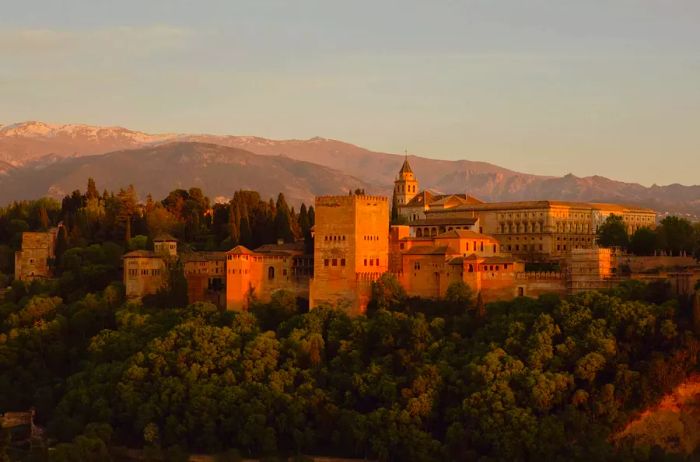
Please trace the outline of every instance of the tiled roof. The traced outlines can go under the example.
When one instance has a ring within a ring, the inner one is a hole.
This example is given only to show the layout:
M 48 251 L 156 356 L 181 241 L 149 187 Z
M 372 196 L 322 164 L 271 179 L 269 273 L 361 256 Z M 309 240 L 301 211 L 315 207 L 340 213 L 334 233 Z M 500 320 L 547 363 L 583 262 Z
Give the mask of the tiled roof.
M 596 210 L 624 212 L 625 211 L 651 213 L 656 213 L 652 209 L 629 205 L 604 203 L 584 202 L 559 201 L 553 200 L 541 200 L 539 201 L 525 201 L 503 202 L 481 203 L 470 203 L 462 205 L 449 209 L 450 212 L 461 210 L 505 210 L 528 209 L 546 209 L 554 207 L 585 208 Z M 439 214 L 439 210 L 428 212 Z
M 478 221 L 478 217 L 460 217 L 458 218 L 428 218 L 409 222 L 408 225 L 413 227 L 417 226 L 421 226 L 464 225 L 474 225 Z
M 249 255 L 253 255 L 257 254 L 246 247 L 242 245 L 237 245 L 237 246 L 225 253 L 228 254 L 232 254 Z
M 162 258 L 162 255 L 157 254 L 153 251 L 147 250 L 135 250 L 124 254 L 122 258 Z
M 409 163 L 408 164 L 408 159 L 405 159 L 403 163 L 399 173 L 413 173 Z
M 208 251 L 202 251 L 200 252 L 191 252 L 185 253 L 181 255 L 183 262 L 191 262 L 195 261 L 199 262 L 212 261 L 221 261 L 226 259 L 226 252 Z
M 255 252 L 263 253 L 274 252 L 303 252 L 305 249 L 305 244 L 302 240 L 297 242 L 278 244 L 266 244 L 259 247 L 255 249 Z
M 478 239 L 496 241 L 496 239 L 488 234 L 484 234 L 469 230 L 453 230 L 437 235 L 434 239 L 449 238 L 472 239 Z
M 178 239 L 167 233 L 162 233 L 155 237 L 153 241 L 155 242 L 164 241 L 178 241 Z
M 444 255 L 453 251 L 447 246 L 418 246 L 412 248 L 405 252 L 405 254 L 412 255 Z

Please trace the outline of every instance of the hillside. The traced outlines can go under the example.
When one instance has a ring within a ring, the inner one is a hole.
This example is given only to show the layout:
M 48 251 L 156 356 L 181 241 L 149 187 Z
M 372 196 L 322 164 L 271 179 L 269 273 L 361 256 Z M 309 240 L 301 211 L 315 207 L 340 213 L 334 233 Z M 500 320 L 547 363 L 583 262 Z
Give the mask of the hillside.
M 100 154 L 117 150 L 132 149 L 181 141 L 210 143 L 240 149 L 264 156 L 282 156 L 331 168 L 362 180 L 374 186 L 374 191 L 389 193 L 403 156 L 372 151 L 345 142 L 318 137 L 305 140 L 272 140 L 258 137 L 179 134 L 153 135 L 117 127 L 106 128 L 83 125 L 52 125 L 39 122 L 25 122 L 0 128 L 0 174 L 9 168 L 1 162 L 22 168 L 51 154 L 53 159 Z M 578 177 L 572 174 L 561 177 L 552 177 L 520 173 L 488 163 L 465 160 L 452 161 L 432 159 L 419 156 L 409 156 L 421 185 L 439 192 L 468 193 L 488 201 L 549 199 L 618 202 L 648 206 L 662 212 L 700 216 L 700 186 L 671 185 L 646 187 L 638 184 L 617 181 L 600 176 Z M 316 184 L 321 178 L 311 178 L 309 185 L 324 191 L 322 184 Z
M 259 191 L 265 197 L 275 196 L 282 191 L 291 203 L 311 202 L 316 194 L 346 194 L 350 189 L 365 188 L 369 191 L 371 187 L 358 179 L 329 168 L 280 156 L 263 156 L 239 149 L 203 143 L 175 142 L 151 147 L 119 151 L 97 156 L 58 158 L 54 156 L 40 158 L 20 168 L 15 168 L 0 176 L 0 203 L 6 203 L 13 200 L 34 198 L 46 195 L 59 198 L 79 188 L 84 188 L 88 177 L 94 178 L 101 189 L 114 190 L 132 183 L 142 196 L 149 192 L 155 197 L 163 197 L 176 188 L 200 187 L 212 198 L 219 196 L 230 197 L 237 189 L 251 189 Z
M 619 442 L 628 441 L 636 446 L 647 447 L 660 446 L 665 452 L 686 455 L 693 454 L 700 446 L 700 375 L 695 375 L 690 377 L 663 398 L 658 405 L 644 411 L 615 436 L 614 440 Z

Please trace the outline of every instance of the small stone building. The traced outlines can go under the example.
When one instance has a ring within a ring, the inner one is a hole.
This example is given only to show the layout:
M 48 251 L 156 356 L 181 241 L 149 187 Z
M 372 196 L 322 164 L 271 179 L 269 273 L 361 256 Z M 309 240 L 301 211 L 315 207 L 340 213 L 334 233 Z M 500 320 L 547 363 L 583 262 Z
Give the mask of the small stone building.
M 49 231 L 45 232 L 24 232 L 22 235 L 22 245 L 21 250 L 15 252 L 15 280 L 30 281 L 38 279 L 47 279 L 53 276 L 52 268 L 55 258 L 55 248 L 58 228 L 53 228 Z

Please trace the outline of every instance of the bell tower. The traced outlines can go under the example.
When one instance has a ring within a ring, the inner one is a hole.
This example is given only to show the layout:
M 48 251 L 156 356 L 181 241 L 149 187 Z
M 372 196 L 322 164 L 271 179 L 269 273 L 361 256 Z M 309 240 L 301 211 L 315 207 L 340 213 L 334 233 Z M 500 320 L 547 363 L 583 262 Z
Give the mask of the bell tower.
M 418 194 L 418 183 L 408 161 L 407 150 L 406 152 L 406 156 L 397 178 L 395 181 L 394 194 L 394 206 L 401 206 L 406 204 Z

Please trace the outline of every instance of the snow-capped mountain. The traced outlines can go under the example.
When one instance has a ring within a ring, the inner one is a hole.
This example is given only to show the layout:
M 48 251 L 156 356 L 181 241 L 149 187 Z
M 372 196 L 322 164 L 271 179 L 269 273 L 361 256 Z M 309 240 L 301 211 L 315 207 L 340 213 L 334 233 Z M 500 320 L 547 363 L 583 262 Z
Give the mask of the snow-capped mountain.
M 22 178 L 24 182 L 36 180 L 26 170 L 36 171 L 55 165 L 50 170 L 53 175 L 67 175 L 74 179 L 75 187 L 81 186 L 87 173 L 73 170 L 84 164 L 64 161 L 77 157 L 144 148 L 154 148 L 166 143 L 177 142 L 208 143 L 238 149 L 265 156 L 281 156 L 334 169 L 371 185 L 375 191 L 390 195 L 395 176 L 403 161 L 403 155 L 374 152 L 346 142 L 318 137 L 304 140 L 273 140 L 252 136 L 229 136 L 198 134 L 149 134 L 120 127 L 102 127 L 86 125 L 56 125 L 39 122 L 25 122 L 0 127 L 0 197 L 6 201 L 14 198 L 9 194 L 1 195 L 13 178 Z M 410 162 L 419 179 L 421 186 L 441 192 L 468 193 L 487 201 L 548 199 L 626 203 L 648 206 L 661 212 L 689 214 L 700 218 L 700 186 L 671 185 L 646 187 L 640 184 L 620 182 L 599 176 L 579 177 L 571 174 L 561 177 L 553 177 L 520 173 L 488 163 L 467 160 L 447 161 L 411 155 Z M 120 170 L 115 162 L 111 171 L 105 171 L 100 175 L 117 177 L 127 182 L 132 168 L 139 168 L 137 163 L 131 162 Z M 176 178 L 186 178 L 192 171 L 183 170 L 177 174 Z M 163 175 L 176 174 L 175 170 L 163 169 Z M 240 164 L 236 169 L 243 172 L 249 167 Z M 317 186 L 323 184 L 324 179 L 314 180 Z M 31 197 L 32 191 L 26 190 L 26 197 Z M 221 155 L 229 155 L 231 151 L 224 150 Z M 294 181 L 289 176 L 283 181 Z M 295 197 L 306 197 L 301 192 Z M 207 162 L 206 156 L 199 161 Z M 210 165 L 216 168 L 218 162 Z

